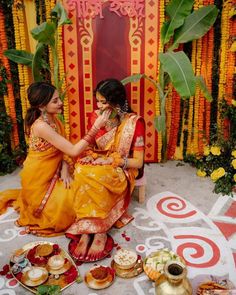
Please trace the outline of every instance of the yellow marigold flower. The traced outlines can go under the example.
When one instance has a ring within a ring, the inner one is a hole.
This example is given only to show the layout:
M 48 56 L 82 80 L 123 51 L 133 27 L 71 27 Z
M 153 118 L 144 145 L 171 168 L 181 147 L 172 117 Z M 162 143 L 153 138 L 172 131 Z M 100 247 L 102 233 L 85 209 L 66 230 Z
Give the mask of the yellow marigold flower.
M 233 99 L 232 101 L 232 105 L 236 107 L 236 100 Z
M 235 183 L 236 181 L 236 175 L 235 173 L 233 177 L 234 181 Z
M 221 168 L 216 169 L 212 172 L 210 176 L 213 182 L 216 182 L 217 180 L 225 175 L 225 171 L 224 168 L 220 167 Z
M 236 159 L 233 159 L 231 163 L 234 169 L 236 169 Z
M 209 146 L 205 146 L 204 149 L 204 155 L 207 156 L 209 155 L 210 151 L 210 150 Z
M 236 150 L 233 150 L 231 153 L 232 156 L 236 158 Z
M 220 147 L 218 146 L 212 146 L 210 150 L 210 152 L 214 155 L 220 155 L 221 153 Z
M 198 169 L 196 173 L 197 175 L 197 176 L 201 177 L 205 177 L 206 176 L 206 172 L 204 170 Z

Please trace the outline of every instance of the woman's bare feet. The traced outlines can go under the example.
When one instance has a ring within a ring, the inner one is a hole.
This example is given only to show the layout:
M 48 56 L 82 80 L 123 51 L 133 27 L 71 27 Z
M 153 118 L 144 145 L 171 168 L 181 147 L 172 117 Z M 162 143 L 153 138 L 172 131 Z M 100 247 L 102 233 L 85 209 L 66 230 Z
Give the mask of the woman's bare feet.
M 86 260 L 97 260 L 102 258 L 103 256 L 103 251 L 104 251 L 107 239 L 107 234 L 105 233 L 99 233 L 94 235 L 94 238 L 91 246 L 86 257 Z
M 84 259 L 87 252 L 88 245 L 90 240 L 90 236 L 87 234 L 82 234 L 81 238 L 80 238 L 79 242 L 76 247 L 73 253 L 73 255 L 77 258 L 81 260 Z

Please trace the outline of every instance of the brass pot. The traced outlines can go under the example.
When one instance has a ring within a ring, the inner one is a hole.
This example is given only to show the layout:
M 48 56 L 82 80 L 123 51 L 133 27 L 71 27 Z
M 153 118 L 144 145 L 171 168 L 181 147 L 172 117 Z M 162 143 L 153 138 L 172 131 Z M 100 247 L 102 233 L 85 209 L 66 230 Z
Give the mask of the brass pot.
M 192 288 L 190 283 L 187 277 L 187 271 L 186 266 L 182 263 L 178 261 L 171 260 L 166 263 L 164 268 L 164 272 L 156 282 L 155 285 L 155 291 L 156 295 L 192 295 Z

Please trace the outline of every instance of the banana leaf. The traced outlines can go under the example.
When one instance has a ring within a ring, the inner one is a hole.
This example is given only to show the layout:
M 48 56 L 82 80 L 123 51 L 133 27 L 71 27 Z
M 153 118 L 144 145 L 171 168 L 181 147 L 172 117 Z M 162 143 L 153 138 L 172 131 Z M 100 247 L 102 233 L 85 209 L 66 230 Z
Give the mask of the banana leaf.
M 207 86 L 202 76 L 196 76 L 196 82 L 197 84 L 200 88 L 205 98 L 210 102 L 214 99 L 213 98 L 207 87 Z
M 55 39 L 54 35 L 56 30 L 56 26 L 54 23 L 50 22 L 45 22 L 31 30 L 31 34 L 33 38 L 39 42 L 44 44 L 53 46 L 55 43 Z
M 176 30 L 174 37 L 173 44 L 169 49 L 169 50 L 173 50 L 173 49 L 178 47 L 178 44 L 183 43 L 185 43 L 193 40 L 198 39 L 205 35 L 210 28 L 211 28 L 215 21 L 218 13 L 218 10 L 215 5 L 209 5 L 200 8 L 188 16 L 186 18 L 183 26 Z
M 51 15 L 56 17 L 58 21 L 58 26 L 66 24 L 70 24 L 72 23 L 70 19 L 68 18 L 66 10 L 64 8 L 61 3 L 58 2 L 52 10 L 51 13 Z
M 159 132 L 164 132 L 166 128 L 166 119 L 164 115 L 158 115 L 160 116 L 156 116 L 154 119 L 154 125 L 155 129 Z
M 42 59 L 42 57 L 44 49 L 44 44 L 42 43 L 38 43 L 36 49 L 33 59 L 32 64 L 32 70 L 33 78 L 35 82 L 39 82 L 43 80 L 43 78 L 41 74 L 42 64 L 43 64 Z
M 170 77 L 170 79 L 172 83 L 176 90 L 182 98 L 187 98 L 195 94 L 196 82 L 191 63 L 187 56 L 184 52 L 180 51 L 178 52 L 174 52 L 170 51 L 170 52 L 163 53 L 159 53 L 159 58 L 162 65 L 164 71 L 167 72 Z
M 188 16 L 191 12 L 194 0 L 172 0 L 166 7 L 166 12 L 167 14 L 170 18 L 170 20 L 164 23 L 161 29 L 161 37 L 162 43 L 163 45 L 169 42 L 170 38 L 174 35 L 174 31 L 178 28 L 182 26 L 187 15 Z
M 145 77 L 147 75 L 143 74 L 136 74 L 129 76 L 125 78 L 122 80 L 121 81 L 122 84 L 125 85 L 129 83 L 134 83 L 139 81 L 140 79 Z
M 9 49 L 5 51 L 4 50 L 4 55 L 10 60 L 16 63 L 22 64 L 27 66 L 32 67 L 33 54 L 29 52 L 23 50 Z

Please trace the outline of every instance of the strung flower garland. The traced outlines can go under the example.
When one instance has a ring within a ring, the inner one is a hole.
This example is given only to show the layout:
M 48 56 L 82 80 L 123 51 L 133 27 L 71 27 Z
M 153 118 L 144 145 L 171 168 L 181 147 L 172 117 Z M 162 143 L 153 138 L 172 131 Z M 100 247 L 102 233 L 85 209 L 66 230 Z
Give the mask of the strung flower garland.
M 160 0 L 159 3 L 159 22 L 158 27 L 161 28 L 165 20 L 165 0 Z M 162 152 L 161 154 L 162 148 L 162 136 L 158 135 L 158 139 L 157 154 L 157 160 L 160 161 L 161 161 L 162 157 Z M 159 96 L 158 91 L 156 91 L 155 102 L 155 114 L 156 116 L 160 115 L 160 100 Z M 158 48 L 158 52 L 163 52 L 163 49 L 160 38 L 159 39 Z M 158 59 L 158 66 L 157 64 L 158 71 L 157 75 L 158 75 L 160 67 L 160 63 Z
M 47 21 L 51 19 L 51 1 L 45 1 L 44 4 L 45 5 L 46 19 Z M 52 51 L 50 46 L 48 46 L 49 63 L 50 69 L 53 69 L 54 64 L 53 63 L 53 58 Z M 53 74 L 52 76 L 51 74 L 51 81 L 53 85 L 55 83 L 54 78 Z
M 63 37 L 62 39 L 63 31 L 63 27 L 61 26 L 59 27 L 58 28 L 58 50 L 59 70 L 59 76 L 60 80 L 63 80 L 62 88 L 62 92 L 66 91 L 66 86 L 65 73 L 64 63 L 63 48 Z M 69 116 L 69 104 L 67 92 L 65 94 L 65 96 L 63 102 L 63 110 L 65 127 L 65 131 L 67 139 L 71 138 L 70 137 L 70 133 Z
M 24 23 L 24 17 L 22 11 L 22 6 L 20 6 L 15 2 L 12 7 L 12 11 L 14 27 L 15 39 L 15 45 L 16 49 L 20 50 L 24 50 L 26 48 L 22 48 L 22 43 L 21 43 L 24 36 L 24 26 L 21 25 Z M 24 119 L 25 117 L 28 106 L 28 101 L 27 101 L 25 85 L 24 80 L 24 65 L 18 64 L 18 71 L 20 87 L 20 95 L 22 110 L 22 115 Z M 29 82 L 28 79 L 26 82 L 30 83 Z
M 7 84 L 8 102 L 8 106 L 9 114 L 11 118 L 13 126 L 12 140 L 12 144 L 13 148 L 14 148 L 19 145 L 19 139 L 17 123 L 16 116 L 15 105 L 15 101 L 13 87 L 12 83 L 8 82 Z M 5 67 L 8 78 L 11 80 L 11 71 L 9 62 L 7 58 L 3 55 L 4 51 L 8 49 L 7 41 L 6 37 L 4 19 L 5 19 L 4 14 L 2 9 L 0 7 L 0 29 L 1 35 L 0 44 L 1 42 L 0 51 L 0 57 L 2 60 L 4 68 Z
M 212 75 L 213 59 L 213 55 L 214 47 L 213 49 L 214 41 L 214 31 L 212 27 L 208 33 L 208 46 L 207 53 L 206 58 L 205 56 L 207 62 L 205 62 L 206 66 L 207 66 L 206 73 L 206 83 L 209 90 L 211 93 L 212 87 Z M 206 100 L 205 101 L 205 109 L 206 113 L 205 120 L 205 136 L 206 144 L 209 144 L 210 138 L 210 132 L 211 112 L 211 103 Z
M 218 109 L 220 104 L 220 103 L 223 98 L 225 94 L 226 76 L 226 72 L 228 71 L 227 62 L 227 47 L 229 36 L 229 14 L 231 7 L 231 1 L 225 1 L 223 4 L 222 14 L 221 33 L 221 42 L 220 63 L 220 68 L 219 82 L 218 103 Z M 221 129 L 222 125 L 222 120 L 220 116 L 220 113 L 218 111 L 217 116 L 217 124 L 220 129 Z

